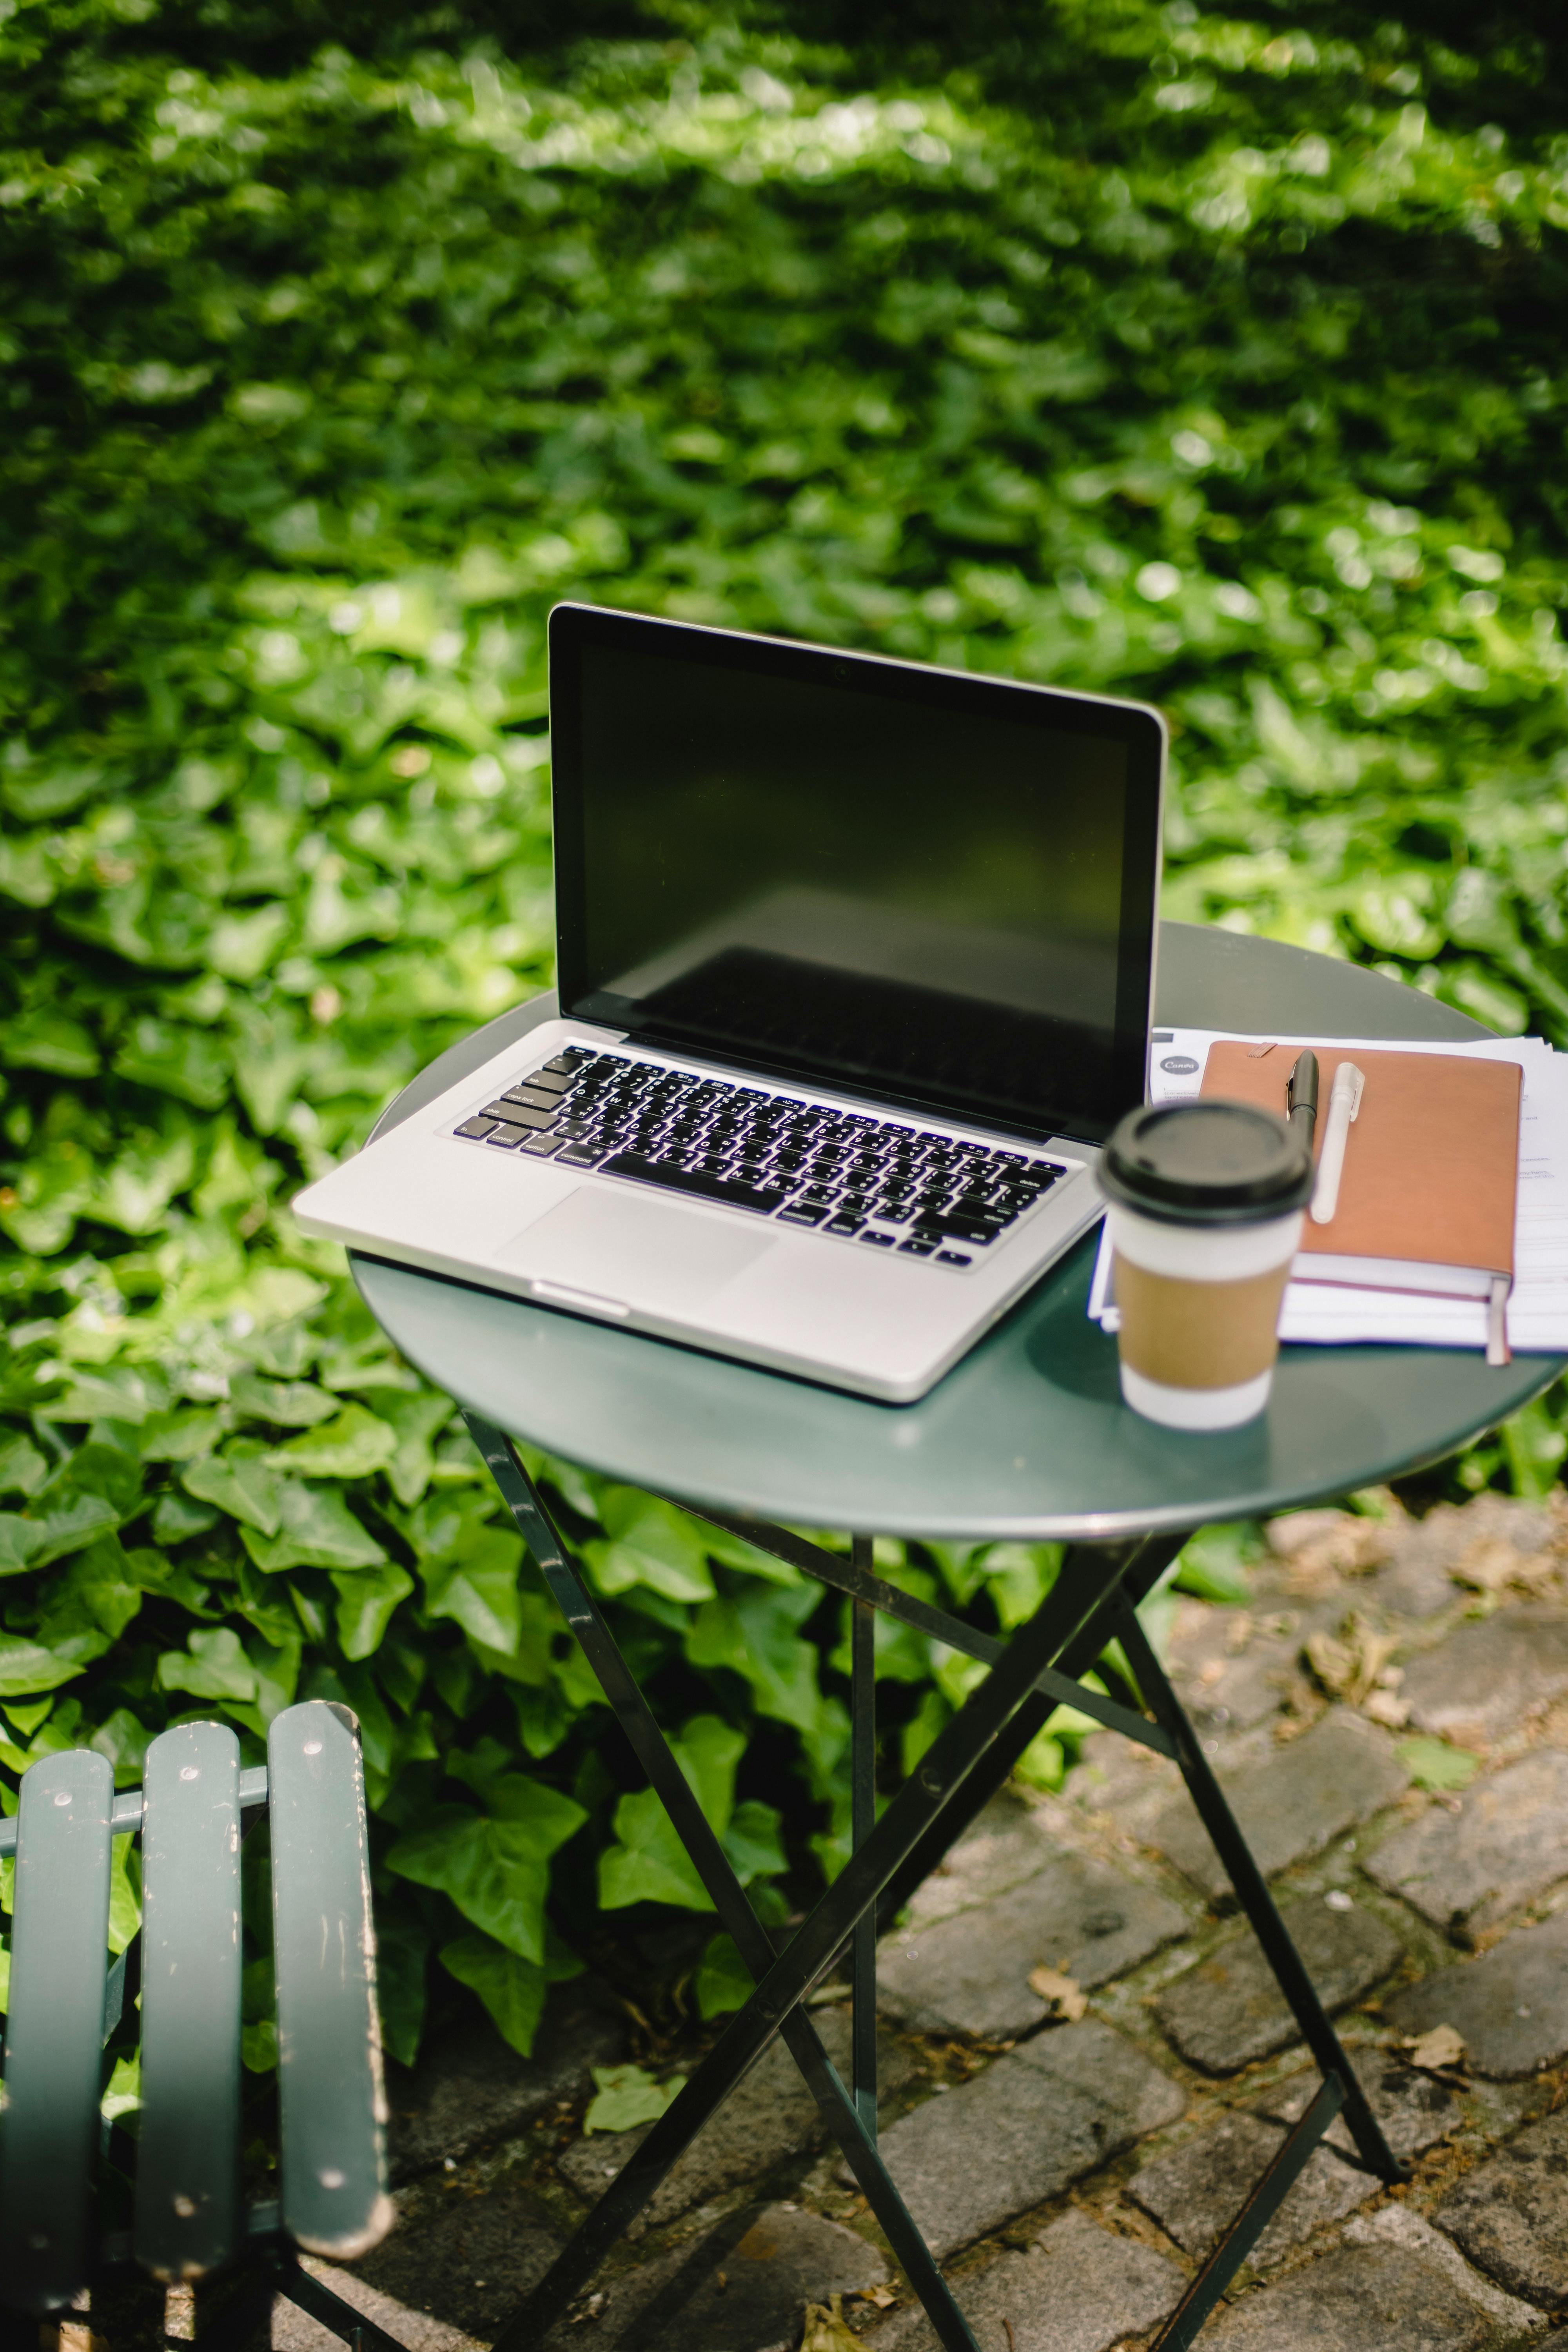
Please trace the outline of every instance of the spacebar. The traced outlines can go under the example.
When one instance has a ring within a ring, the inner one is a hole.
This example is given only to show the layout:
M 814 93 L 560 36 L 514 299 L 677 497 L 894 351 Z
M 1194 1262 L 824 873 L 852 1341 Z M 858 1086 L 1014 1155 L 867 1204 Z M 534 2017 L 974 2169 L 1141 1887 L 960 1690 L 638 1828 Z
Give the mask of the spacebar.
M 626 1178 L 693 1197 L 765 1214 L 779 1208 L 790 1197 L 788 1189 L 759 1187 L 741 1181 L 670 1166 L 635 1152 L 619 1152 L 601 1161 L 597 1173 Z

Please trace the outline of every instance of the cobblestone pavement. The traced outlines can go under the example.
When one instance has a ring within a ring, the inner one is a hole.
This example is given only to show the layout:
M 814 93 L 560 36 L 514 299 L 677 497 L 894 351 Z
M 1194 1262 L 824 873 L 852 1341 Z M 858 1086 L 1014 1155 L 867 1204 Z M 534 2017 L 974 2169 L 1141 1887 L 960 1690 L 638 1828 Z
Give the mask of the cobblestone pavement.
M 1200 2341 L 1225 2352 L 1506 2352 L 1568 2316 L 1568 1511 L 1485 1497 L 1417 1519 L 1311 1511 L 1274 1522 L 1249 1608 L 1179 1601 L 1165 1640 L 1168 1664 L 1394 2147 L 1414 2167 L 1410 2183 L 1389 2191 L 1358 2167 L 1342 2125 L 1331 2132 Z M 1097 1732 L 1059 1798 L 999 1797 L 882 1946 L 884 2147 L 889 2167 L 947 2266 L 984 2352 L 1104 2352 L 1147 2345 L 1316 2087 L 1286 2011 L 1168 1762 Z M 799 2345 L 805 2307 L 834 2296 L 869 2352 L 924 2352 L 935 2340 L 776 2045 L 719 2114 L 555 2338 L 549 2352 L 757 2352 Z M 400 2224 L 353 2276 L 326 2273 L 419 2352 L 459 2352 L 485 2341 L 637 2140 L 581 2134 L 589 2066 L 626 2052 L 614 2008 L 572 1987 L 529 2065 L 470 2045 L 443 2048 L 393 2087 Z M 1088 2009 L 1063 2022 L 1028 1979 L 1042 1965 L 1076 1980 Z M 275 2339 L 296 2352 L 327 2352 L 310 2323 L 279 2317 Z M 847 2053 L 847 2014 L 831 1996 L 816 2014 L 836 2057 Z M 1465 2044 L 1454 2063 L 1420 2039 L 1445 2025 Z

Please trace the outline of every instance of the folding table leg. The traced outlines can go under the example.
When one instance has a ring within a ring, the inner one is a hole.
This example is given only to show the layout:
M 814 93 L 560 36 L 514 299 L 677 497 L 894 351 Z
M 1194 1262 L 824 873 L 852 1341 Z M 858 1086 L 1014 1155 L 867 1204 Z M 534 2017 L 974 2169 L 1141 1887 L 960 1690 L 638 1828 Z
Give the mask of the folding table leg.
M 534 1486 L 503 1434 L 470 1415 L 468 1423 L 521 1531 L 707 1888 L 722 1922 L 757 1982 L 762 1983 L 775 1958 L 772 1940 L 754 1913 L 592 1598 L 566 1558 Z M 778 2026 L 901 2266 L 920 2296 L 945 2352 L 976 2352 L 973 2338 L 939 2268 L 876 2153 L 875 2144 L 804 2010 L 793 2006 Z M 751 2062 L 750 2056 L 731 2069 L 705 2110 L 645 2158 L 646 2141 L 528 2300 L 501 2324 L 494 2352 L 532 2352 Z
M 876 1729 L 875 1612 L 868 1604 L 852 1602 L 852 1670 L 851 1839 L 854 1851 L 862 1846 L 875 1826 Z M 874 2147 L 878 2134 L 877 2045 L 877 1917 L 874 1905 L 860 1916 L 852 1938 L 852 2091 L 860 2120 Z M 854 1563 L 870 1572 L 874 1548 L 869 1538 L 852 1538 Z
M 531 1483 L 502 1433 L 471 1415 L 468 1426 L 536 1558 L 759 1988 L 647 2136 L 524 2306 L 504 2325 L 495 2352 L 531 2352 L 645 2205 L 672 2165 L 776 2033 L 782 2032 L 832 2126 L 872 2210 L 949 2352 L 964 2352 L 973 2341 L 939 2271 L 799 2003 L 848 1937 L 899 1864 L 945 1806 L 1045 1669 L 1063 1652 L 1129 1565 L 1132 1551 L 1108 1564 L 1091 1600 L 1074 1580 L 1062 1580 L 1029 1624 L 1017 1633 L 981 1688 L 972 1695 L 798 1932 L 788 1950 L 777 1959 L 594 1603 L 564 1556 Z
M 879 1903 L 879 1919 L 884 1926 L 901 1910 L 1008 1778 L 1020 1757 L 1060 1702 L 1054 1694 L 1032 1692 L 893 1877 Z M 1185 1533 L 1148 1538 L 1138 1549 L 1117 1588 L 1134 1607 L 1146 1596 L 1189 1538 Z M 1113 1634 L 1113 1622 L 1109 1602 L 1102 1602 L 1062 1654 L 1058 1670 L 1075 1680 L 1090 1667 Z M 1061 1579 L 1104 1572 L 1095 1548 L 1073 1546 L 1064 1557 L 1059 1573 Z
M 1310 2053 L 1323 2075 L 1338 2074 L 1343 2085 L 1345 2119 L 1365 2168 L 1387 2182 L 1408 2179 L 1410 2168 L 1394 2155 L 1274 1903 L 1271 1895 L 1188 1720 L 1132 1610 L 1117 1601 L 1112 1611 L 1122 1646 L 1146 1702 L 1173 1739 L 1185 1784 Z

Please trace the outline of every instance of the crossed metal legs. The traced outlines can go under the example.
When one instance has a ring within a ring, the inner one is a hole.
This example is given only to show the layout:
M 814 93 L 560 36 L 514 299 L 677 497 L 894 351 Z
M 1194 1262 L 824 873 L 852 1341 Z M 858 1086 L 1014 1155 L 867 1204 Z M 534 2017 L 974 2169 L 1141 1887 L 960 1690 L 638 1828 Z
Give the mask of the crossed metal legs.
M 781 1954 L 755 1913 L 510 1440 L 470 1413 L 468 1429 L 757 1988 L 524 2303 L 500 2330 L 493 2352 L 534 2352 L 708 2121 L 776 2034 L 783 2037 L 946 2352 L 977 2352 L 968 2325 L 877 2150 L 875 1944 L 878 1921 L 900 1908 L 996 1790 L 1056 1706 L 1065 1701 L 1175 1760 L 1325 2082 L 1230 2232 L 1198 2275 L 1158 2340 L 1154 2352 L 1184 2352 L 1341 2108 L 1365 2168 L 1387 2181 L 1405 2178 L 1361 2089 L 1190 1726 L 1139 1625 L 1135 1608 L 1186 1540 L 1180 1535 L 1105 1549 L 1073 1548 L 1040 1611 L 1005 1644 L 876 1577 L 869 1538 L 856 1538 L 848 1561 L 782 1529 L 720 1513 L 697 1513 L 847 1593 L 852 1601 L 852 1856 Z M 879 1611 L 987 1664 L 992 1671 L 950 1721 L 900 1792 L 875 1820 L 874 1617 Z M 847 1949 L 853 1991 L 850 2086 L 829 2061 L 804 2000 Z M 1152 1718 L 1081 1686 L 1078 1679 L 1116 1636 Z

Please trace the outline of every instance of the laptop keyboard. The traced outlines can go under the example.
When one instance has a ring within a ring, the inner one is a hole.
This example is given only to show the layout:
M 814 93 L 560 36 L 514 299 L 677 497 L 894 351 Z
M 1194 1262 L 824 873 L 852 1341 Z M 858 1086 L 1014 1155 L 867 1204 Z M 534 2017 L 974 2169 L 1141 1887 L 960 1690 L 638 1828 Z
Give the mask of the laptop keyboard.
M 454 1132 L 479 1144 L 741 1209 L 794 1226 L 956 1267 L 968 1266 L 1068 1171 L 1028 1150 L 996 1150 L 896 1121 L 838 1110 L 668 1066 L 573 1045 L 524 1076 Z

